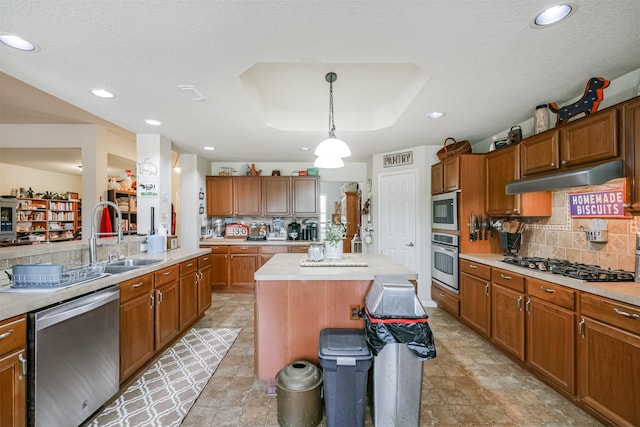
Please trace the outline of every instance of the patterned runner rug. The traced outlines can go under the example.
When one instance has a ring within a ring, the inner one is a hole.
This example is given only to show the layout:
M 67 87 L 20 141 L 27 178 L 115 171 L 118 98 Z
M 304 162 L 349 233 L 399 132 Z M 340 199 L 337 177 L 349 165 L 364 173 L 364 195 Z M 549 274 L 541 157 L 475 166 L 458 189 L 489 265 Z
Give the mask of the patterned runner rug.
M 153 426 L 162 427 L 179 426 L 235 340 L 241 329 L 230 329 L 194 328 L 170 348 L 113 402 L 102 411 L 88 426 L 94 427 Z

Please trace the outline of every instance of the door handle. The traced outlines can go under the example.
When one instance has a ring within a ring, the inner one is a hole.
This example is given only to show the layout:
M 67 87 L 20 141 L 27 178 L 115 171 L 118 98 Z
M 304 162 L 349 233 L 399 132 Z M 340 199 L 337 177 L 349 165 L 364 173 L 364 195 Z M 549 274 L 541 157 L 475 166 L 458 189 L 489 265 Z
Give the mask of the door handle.
M 404 245 L 411 247 L 415 246 L 413 242 L 408 242 L 410 243 Z

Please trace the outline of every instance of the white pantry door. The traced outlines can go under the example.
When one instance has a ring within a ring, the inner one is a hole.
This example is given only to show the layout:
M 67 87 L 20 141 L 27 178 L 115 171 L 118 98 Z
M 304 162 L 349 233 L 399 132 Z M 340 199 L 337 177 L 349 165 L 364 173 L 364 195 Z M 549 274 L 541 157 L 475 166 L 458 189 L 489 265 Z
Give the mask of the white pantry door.
M 418 195 L 416 194 L 418 174 L 418 170 L 407 170 L 394 173 L 379 174 L 379 204 L 379 245 L 380 253 L 392 259 L 413 271 L 418 271 L 416 267 L 416 224 L 418 216 L 417 205 Z

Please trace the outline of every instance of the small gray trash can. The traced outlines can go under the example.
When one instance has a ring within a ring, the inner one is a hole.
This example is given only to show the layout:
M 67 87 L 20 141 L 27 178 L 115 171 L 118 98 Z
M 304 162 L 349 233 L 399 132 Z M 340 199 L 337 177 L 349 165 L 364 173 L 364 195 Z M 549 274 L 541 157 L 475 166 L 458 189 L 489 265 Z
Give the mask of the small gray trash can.
M 327 427 L 364 427 L 368 373 L 373 357 L 367 345 L 363 329 L 348 329 L 329 328 L 321 330 L 319 341 L 319 355 L 320 363 L 323 369 L 323 382 L 326 423 Z
M 376 277 L 365 299 L 365 328 L 367 341 L 375 356 L 373 362 L 373 418 L 376 427 L 419 427 L 422 384 L 422 362 L 435 357 L 435 347 L 432 334 L 427 321 L 428 317 L 415 293 L 414 286 L 404 278 L 399 276 L 382 275 Z
M 321 394 L 322 374 L 319 368 L 309 362 L 300 360 L 289 364 L 279 371 L 276 377 L 277 395 L 277 417 L 279 425 L 283 427 L 315 427 L 322 421 L 322 403 Z

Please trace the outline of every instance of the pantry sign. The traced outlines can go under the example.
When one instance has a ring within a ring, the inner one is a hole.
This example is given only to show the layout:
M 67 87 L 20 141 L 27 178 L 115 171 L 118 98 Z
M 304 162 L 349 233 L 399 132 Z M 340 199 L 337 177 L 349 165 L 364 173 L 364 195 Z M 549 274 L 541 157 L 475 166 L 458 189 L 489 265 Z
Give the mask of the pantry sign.
M 570 216 L 574 217 L 624 217 L 624 189 L 613 189 L 600 191 L 580 193 L 569 193 Z

